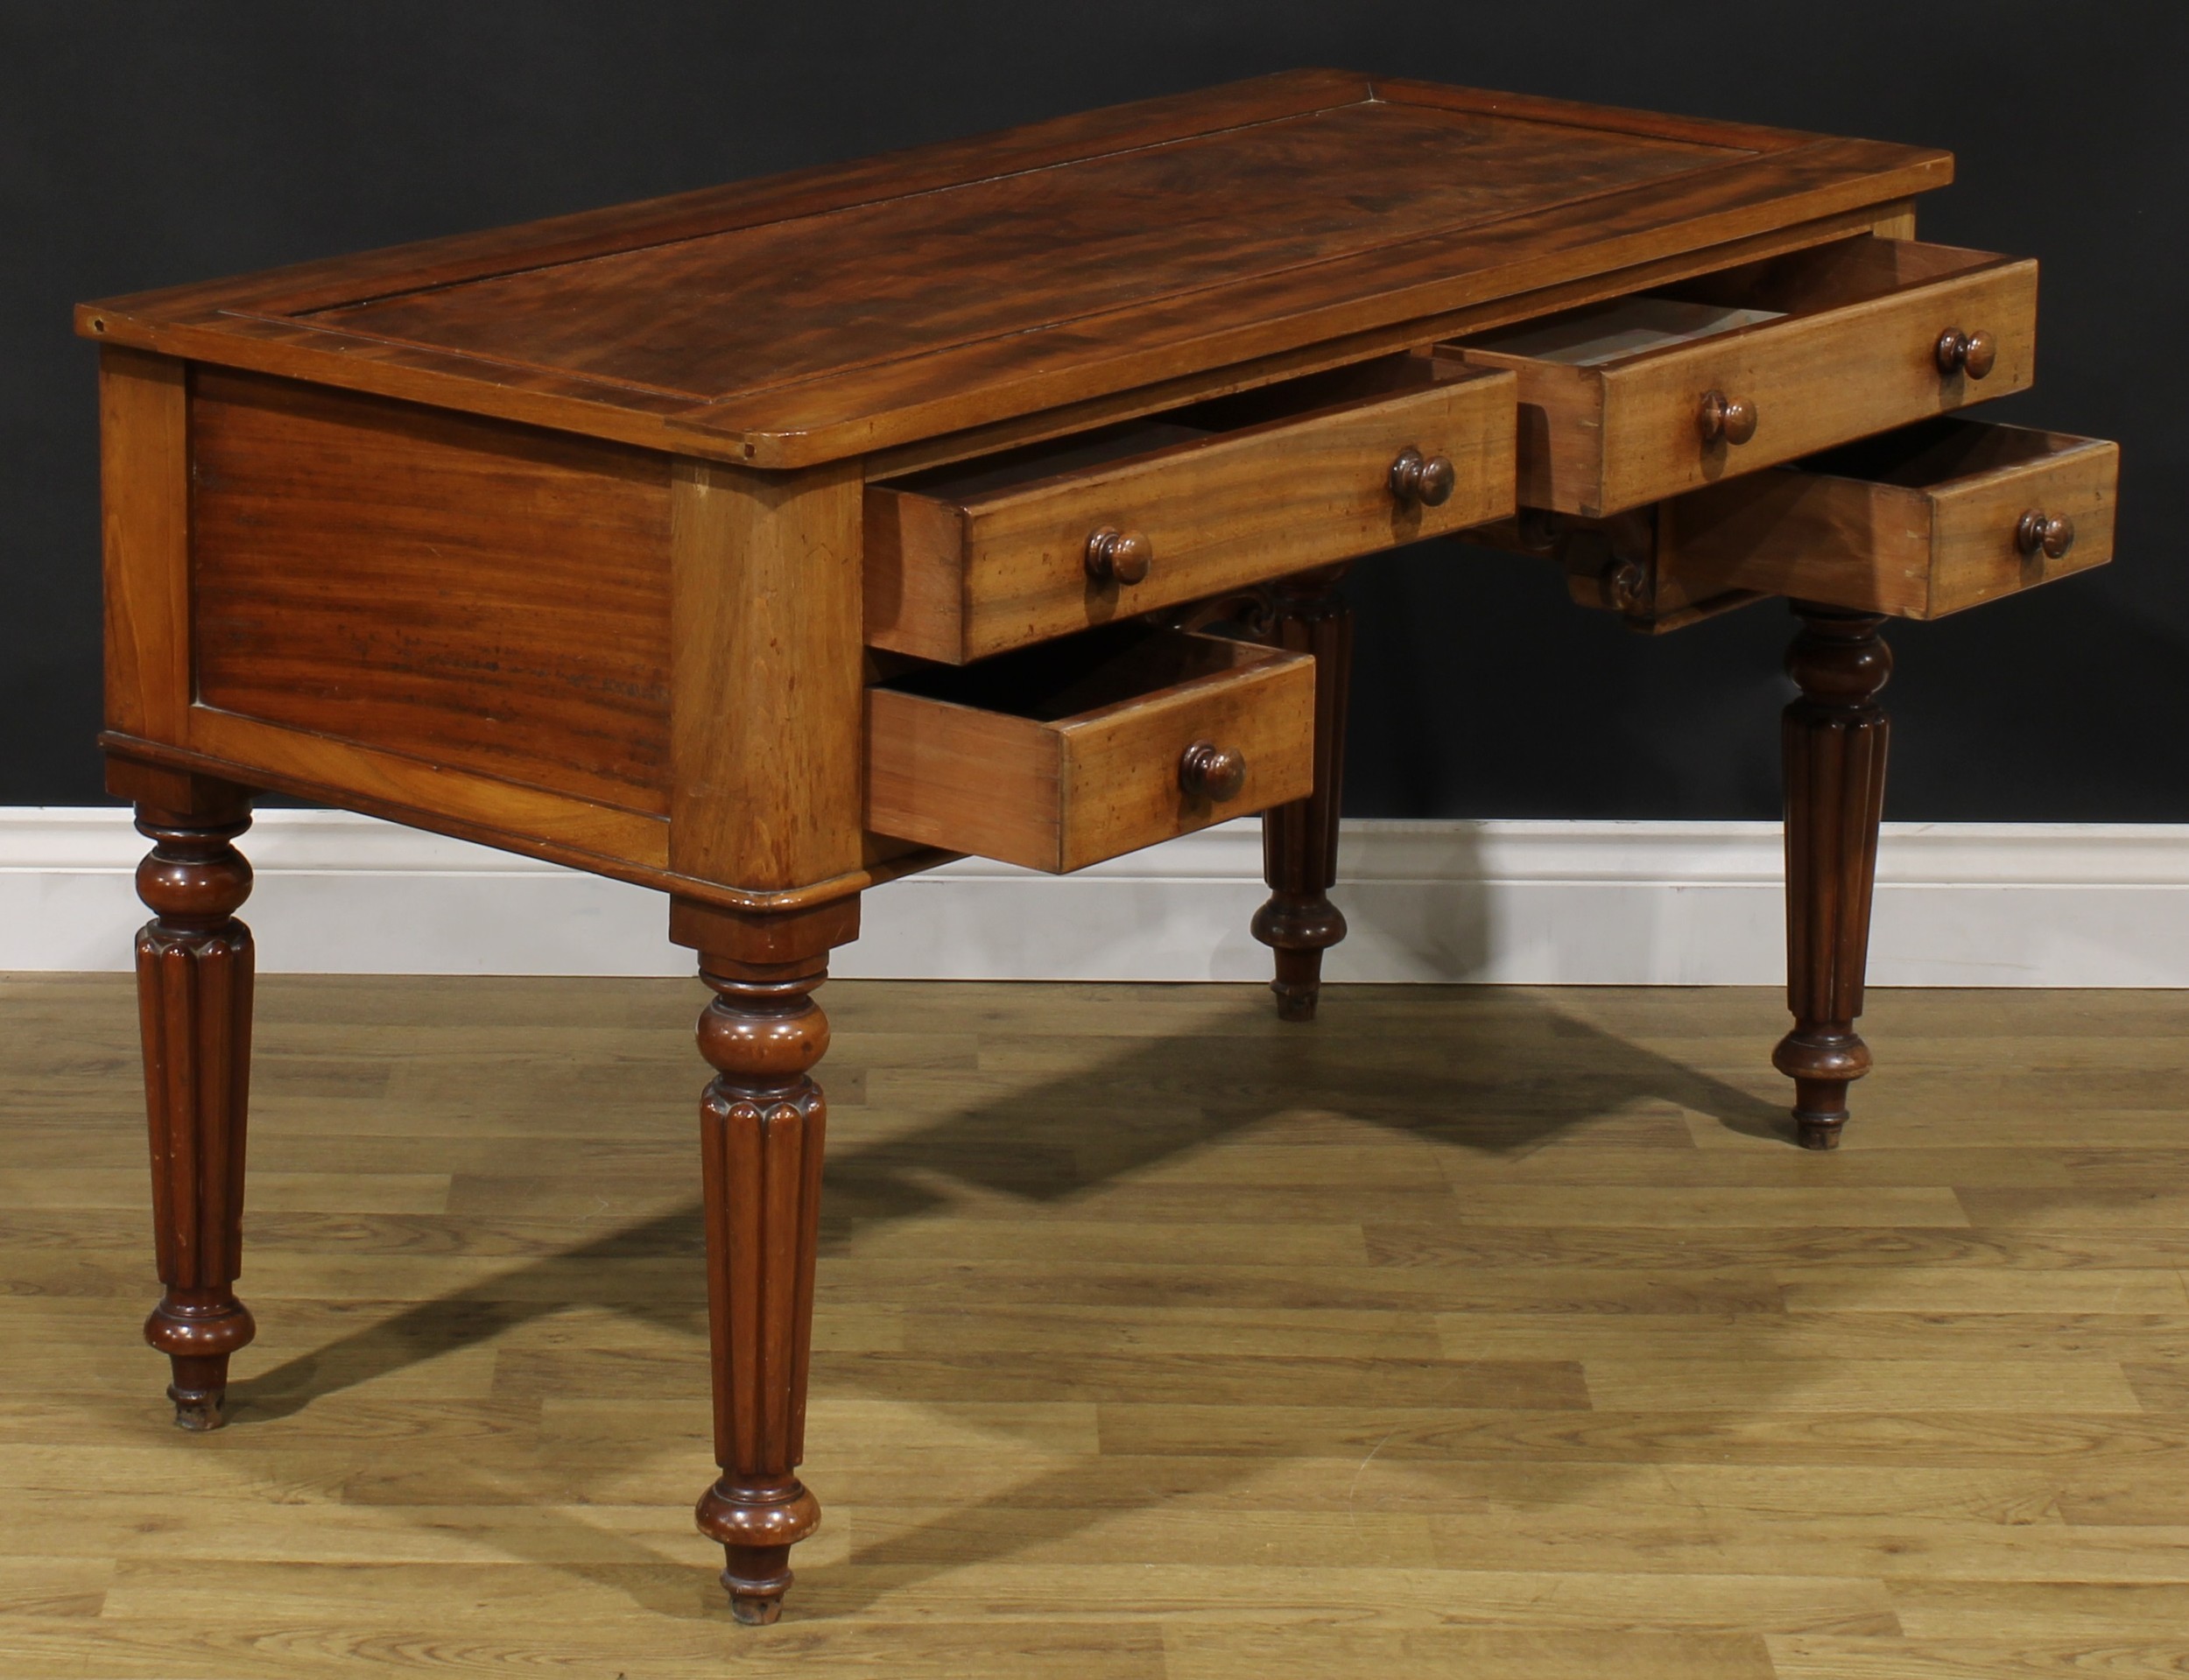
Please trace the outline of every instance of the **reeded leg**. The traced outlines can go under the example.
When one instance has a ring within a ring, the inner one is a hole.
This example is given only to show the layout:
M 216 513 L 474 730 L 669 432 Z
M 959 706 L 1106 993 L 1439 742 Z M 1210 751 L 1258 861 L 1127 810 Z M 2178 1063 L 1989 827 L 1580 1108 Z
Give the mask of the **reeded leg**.
M 1317 663 L 1313 791 L 1309 798 L 1268 810 L 1263 816 L 1266 879 L 1272 894 L 1252 919 L 1252 934 L 1273 950 L 1276 973 L 1272 983 L 1282 1019 L 1301 1021 L 1313 1018 L 1319 996 L 1323 952 L 1346 937 L 1346 922 L 1327 895 L 1335 880 L 1345 726 L 1353 633 L 1350 608 L 1336 589 L 1347 569 L 1342 564 L 1297 575 L 1273 586 L 1270 640 L 1278 647 L 1312 653 Z
M 158 1270 L 165 1291 L 144 1327 L 147 1342 L 170 1357 L 177 1423 L 203 1431 L 220 1426 L 231 1355 L 255 1337 L 254 1319 L 232 1290 L 239 1272 L 254 959 L 250 932 L 235 916 L 252 885 L 250 865 L 230 843 L 250 826 L 248 796 L 243 790 L 200 782 L 196 805 L 175 811 L 138 803 L 136 826 L 155 843 L 137 873 L 138 896 L 155 915 L 137 937 L 137 966 L 149 1123 Z
M 1879 635 L 1882 617 L 1796 603 L 1803 625 L 1789 652 L 1786 667 L 1802 692 L 1784 713 L 1789 1005 L 1796 1023 L 1774 1052 L 1774 1065 L 1796 1081 L 1795 1118 L 1801 1146 L 1819 1150 L 1836 1148 L 1848 1115 L 1847 1086 L 1870 1069 L 1870 1053 L 1853 1026 L 1861 1011 L 1889 736 L 1889 719 L 1876 699 L 1890 675 L 1891 653 Z
M 775 1621 L 792 1578 L 789 1549 L 819 1527 L 820 1504 L 793 1473 L 802 1458 L 826 1116 L 823 1093 L 807 1073 L 828 1046 L 827 1022 L 811 995 L 826 977 L 827 947 L 777 960 L 751 960 L 810 940 L 710 939 L 700 934 L 700 974 L 715 994 L 698 1022 L 699 1047 L 717 1074 L 703 1093 L 700 1113 L 715 1452 L 721 1474 L 697 1503 L 700 1529 L 725 1546 L 724 1581 L 736 1620 L 756 1625 Z M 746 955 L 723 954 L 726 941 Z

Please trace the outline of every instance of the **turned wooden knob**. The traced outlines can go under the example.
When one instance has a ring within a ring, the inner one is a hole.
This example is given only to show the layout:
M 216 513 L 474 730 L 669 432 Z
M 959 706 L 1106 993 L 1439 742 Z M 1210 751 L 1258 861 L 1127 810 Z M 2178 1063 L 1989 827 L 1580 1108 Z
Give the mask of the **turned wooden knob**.
M 2064 516 L 2048 517 L 2042 510 L 2031 509 L 2023 514 L 2017 524 L 2016 537 L 2017 550 L 2026 557 L 2033 557 L 2041 550 L 2049 559 L 2063 558 L 2073 546 L 2076 533 L 2072 520 Z
M 1403 450 L 1389 471 L 1390 488 L 1397 500 L 1436 507 L 1449 499 L 1456 485 L 1456 471 L 1450 459 L 1441 456 L 1425 458 L 1417 447 L 1410 446 Z
M 1949 328 L 1940 335 L 1936 347 L 1936 358 L 1940 373 L 1948 376 L 1961 372 L 1973 380 L 1982 380 L 1993 369 L 1996 360 L 1996 345 L 1991 334 L 1982 330 L 1966 334 L 1958 328 Z
M 1180 760 L 1179 777 L 1180 787 L 1190 795 L 1219 803 L 1235 798 L 1243 787 L 1247 766 L 1242 754 L 1206 740 L 1193 742 L 1186 748 Z
M 1755 436 L 1759 417 L 1754 404 L 1743 399 L 1728 397 L 1721 390 L 1713 390 L 1704 394 L 1698 415 L 1698 429 L 1705 444 L 1721 441 L 1733 446 L 1743 445 Z
M 1149 575 L 1153 558 L 1152 544 L 1144 533 L 1106 527 L 1095 531 L 1088 538 L 1085 552 L 1085 567 L 1090 577 L 1126 586 L 1137 585 Z

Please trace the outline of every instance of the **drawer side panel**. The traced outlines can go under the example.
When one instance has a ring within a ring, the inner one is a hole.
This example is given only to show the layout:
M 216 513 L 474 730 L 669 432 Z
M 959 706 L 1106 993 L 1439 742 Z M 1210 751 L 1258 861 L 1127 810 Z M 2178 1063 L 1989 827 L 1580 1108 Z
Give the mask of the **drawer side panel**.
M 1517 500 L 1520 506 L 1573 510 L 1601 504 L 1604 459 L 1604 387 L 1593 370 L 1468 350 L 1464 356 L 1471 365 L 1507 367 L 1518 377 Z
M 1912 619 L 1934 619 L 2106 563 L 2112 554 L 2119 449 L 2110 442 L 1957 422 L 1980 443 L 2002 437 L 2034 453 L 2005 465 L 1981 465 L 1930 484 L 1897 483 L 1819 470 L 1777 468 L 1664 503 L 1658 575 L 1694 595 L 1739 588 Z M 2074 540 L 2061 556 L 2022 552 L 2017 539 L 2020 520 L 2031 510 L 2073 521 Z
M 1671 578 L 1693 597 L 1740 589 L 1907 617 L 1928 616 L 1932 576 L 1932 512 L 1930 499 L 1918 489 L 1776 469 L 1684 496 L 1665 503 L 1659 559 L 1660 580 Z
M 963 518 L 959 508 L 876 484 L 864 489 L 864 637 L 867 644 L 947 664 L 964 659 Z
M 1037 722 L 882 688 L 867 691 L 867 826 L 876 833 L 1053 872 L 1064 868 L 1059 739 L 1054 731 Z

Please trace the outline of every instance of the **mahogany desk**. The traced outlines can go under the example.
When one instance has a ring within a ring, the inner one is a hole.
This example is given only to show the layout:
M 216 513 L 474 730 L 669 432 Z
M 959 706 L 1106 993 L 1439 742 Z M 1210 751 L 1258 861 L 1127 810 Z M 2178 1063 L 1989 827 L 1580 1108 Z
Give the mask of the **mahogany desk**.
M 82 307 L 102 355 L 109 767 L 153 845 L 137 881 L 154 917 L 137 941 L 161 1299 L 147 1324 L 184 1427 L 212 1428 L 252 1318 L 236 1298 L 252 975 L 242 834 L 256 788 L 302 796 L 658 888 L 707 983 L 701 1131 L 718 1476 L 698 1505 L 741 1620 L 771 1620 L 820 1508 L 799 1481 L 825 1104 L 810 1074 L 828 1039 L 813 994 L 867 888 L 967 852 L 1064 871 L 1248 811 L 1266 810 L 1272 900 L 1257 919 L 1289 1014 L 1312 1011 L 1319 953 L 1343 932 L 1330 905 L 1347 627 L 1328 584 L 1349 560 L 1468 529 L 1556 557 L 1580 597 L 1655 629 L 1776 594 L 1801 615 L 1786 725 L 1791 1032 L 1780 1048 L 1805 1142 L 1828 1147 L 1869 1056 L 1855 1034 L 1885 745 L 1883 616 L 1933 617 L 2109 558 L 2114 446 L 1939 417 L 2031 381 L 2035 264 L 1914 242 L 1911 196 L 1949 179 L 1939 151 L 1306 71 L 776 179 Z

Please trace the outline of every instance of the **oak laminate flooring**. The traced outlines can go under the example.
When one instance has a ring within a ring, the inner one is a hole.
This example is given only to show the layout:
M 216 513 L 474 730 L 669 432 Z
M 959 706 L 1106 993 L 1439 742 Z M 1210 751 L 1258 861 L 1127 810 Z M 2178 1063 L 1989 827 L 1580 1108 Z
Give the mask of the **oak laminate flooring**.
M 837 1028 L 808 1472 L 828 1505 L 785 1622 L 736 1629 L 681 1508 L 705 1472 L 704 1320 L 689 1121 L 700 1077 L 682 982 L 269 978 L 264 984 L 243 1294 L 260 1309 L 227 1431 L 194 1439 L 165 1426 L 157 1360 L 136 1339 L 149 1293 L 131 997 L 124 977 L 0 978 L 0 1051 L 16 1074 L 0 1103 L 0 1676 L 160 1676 L 855 1674 L 1143 1680 L 1430 1676 L 1802 1680 L 2180 1673 L 2189 1662 L 2189 1141 L 2171 1076 L 2189 999 L 2168 994 L 1877 993 L 1865 1026 L 1880 1055 L 1847 1149 L 1821 1157 L 1786 1149 L 1763 1051 L 1780 1027 L 1769 992 L 1338 988 L 1314 1027 L 1280 1026 L 1249 988 L 834 984 L 825 995 Z

